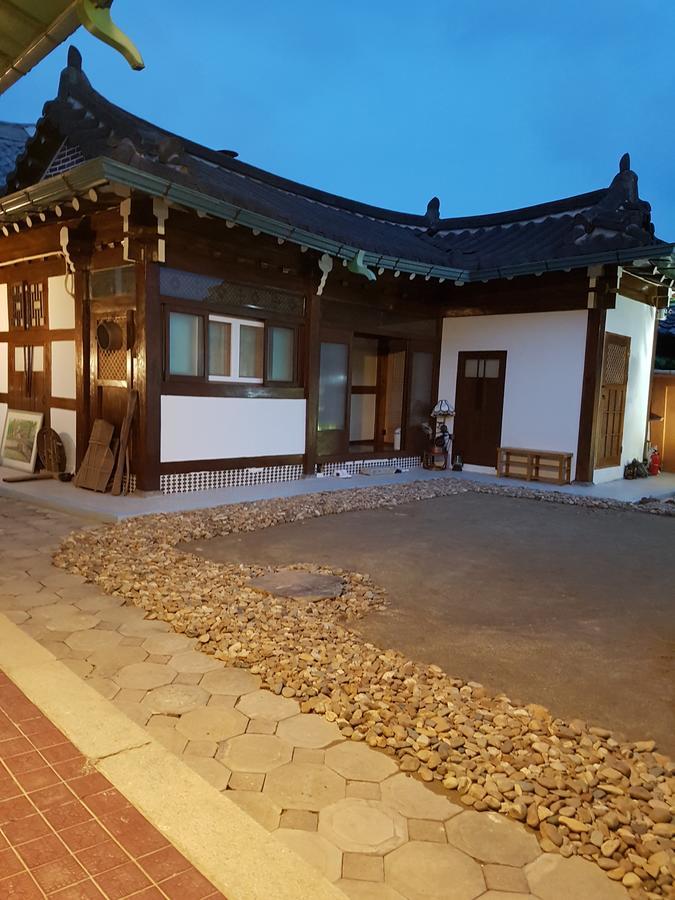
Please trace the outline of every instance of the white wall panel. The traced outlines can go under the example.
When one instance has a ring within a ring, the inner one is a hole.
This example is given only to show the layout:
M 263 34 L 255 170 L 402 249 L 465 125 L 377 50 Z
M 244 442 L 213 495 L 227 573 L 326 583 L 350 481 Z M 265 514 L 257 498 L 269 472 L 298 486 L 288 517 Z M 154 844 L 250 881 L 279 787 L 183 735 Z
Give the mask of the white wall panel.
M 606 322 L 606 332 L 629 336 L 631 341 L 621 460 L 620 466 L 595 470 L 594 482 L 600 483 L 622 477 L 624 465 L 635 458 L 643 459 L 652 368 L 655 314 L 654 308 L 618 295 L 615 308 L 607 311 Z
M 7 331 L 9 330 L 9 318 L 8 295 L 8 288 L 7 284 L 0 284 L 0 332 Z
M 75 341 L 52 341 L 51 346 L 51 396 L 70 399 L 76 399 L 76 352 Z
M 507 356 L 501 445 L 576 453 L 577 446 L 587 323 L 586 310 L 578 311 L 448 318 L 444 320 L 439 389 L 439 399 L 444 398 L 455 404 L 458 352 L 463 351 L 507 351 Z
M 161 462 L 190 460 L 303 454 L 305 445 L 305 400 L 261 399 L 212 397 L 161 396 Z
M 8 369 L 9 357 L 8 342 L 0 342 L 0 393 L 8 393 L 9 385 L 9 377 Z
M 66 453 L 66 471 L 74 472 L 76 463 L 76 412 L 72 410 L 67 410 L 56 408 L 50 408 L 50 420 L 51 426 L 60 436 L 63 442 Z
M 48 316 L 50 329 L 73 329 L 75 325 L 75 313 L 74 298 L 66 291 L 66 280 L 64 275 L 48 277 Z

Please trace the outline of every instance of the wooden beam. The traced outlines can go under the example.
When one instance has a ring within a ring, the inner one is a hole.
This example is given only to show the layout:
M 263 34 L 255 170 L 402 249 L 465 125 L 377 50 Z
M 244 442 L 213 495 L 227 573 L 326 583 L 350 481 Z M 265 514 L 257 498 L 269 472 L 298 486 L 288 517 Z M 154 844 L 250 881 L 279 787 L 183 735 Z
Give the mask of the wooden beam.
M 316 295 L 309 283 L 306 310 L 306 322 L 304 348 L 304 370 L 306 398 L 306 429 L 304 467 L 305 474 L 314 474 L 317 458 L 317 438 L 319 387 L 321 298 Z
M 136 266 L 137 305 L 135 318 L 136 324 L 136 353 L 133 385 L 139 392 L 138 414 L 135 420 L 133 431 L 133 452 L 132 467 L 136 475 L 138 488 L 145 491 L 159 491 L 160 481 L 160 418 L 162 363 L 162 328 L 159 298 L 159 270 L 157 264 L 148 262 L 138 262 Z
M 577 450 L 575 481 L 592 482 L 595 468 L 596 436 L 596 420 L 601 388 L 606 310 L 595 308 L 588 311 L 586 340 Z

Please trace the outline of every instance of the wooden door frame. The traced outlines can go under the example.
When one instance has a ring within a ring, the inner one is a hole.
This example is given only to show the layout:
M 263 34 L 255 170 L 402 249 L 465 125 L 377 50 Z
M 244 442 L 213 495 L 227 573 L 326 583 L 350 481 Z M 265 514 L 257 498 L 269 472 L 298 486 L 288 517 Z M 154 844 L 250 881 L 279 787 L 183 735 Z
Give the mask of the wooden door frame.
M 603 340 L 602 363 L 600 375 L 599 394 L 595 427 L 595 450 L 594 469 L 601 469 L 614 468 L 621 465 L 621 459 L 623 448 L 623 438 L 625 426 L 625 413 L 629 381 L 630 367 L 631 337 L 613 332 L 605 331 Z M 602 392 L 606 388 L 613 388 L 623 387 L 623 400 L 620 418 L 621 426 L 618 456 L 606 458 L 610 461 L 602 461 L 599 455 L 599 449 L 601 445 L 602 414 Z M 605 386 L 605 370 L 609 343 L 626 347 L 627 353 L 625 380 L 622 385 L 615 383 Z
M 501 361 L 500 371 L 501 397 L 500 411 L 498 429 L 499 433 L 496 452 L 501 444 L 503 423 L 505 391 L 506 371 L 508 351 L 486 351 L 477 350 L 473 351 L 458 351 L 457 358 L 457 367 L 455 389 L 455 409 L 456 413 L 453 430 L 456 434 L 459 417 L 457 407 L 457 400 L 460 379 L 464 370 L 464 361 L 468 358 L 497 359 Z M 495 469 L 497 466 L 497 452 L 494 461 Z M 477 464 L 469 462 L 468 465 L 484 465 L 480 463 Z M 453 437 L 453 452 L 455 443 Z

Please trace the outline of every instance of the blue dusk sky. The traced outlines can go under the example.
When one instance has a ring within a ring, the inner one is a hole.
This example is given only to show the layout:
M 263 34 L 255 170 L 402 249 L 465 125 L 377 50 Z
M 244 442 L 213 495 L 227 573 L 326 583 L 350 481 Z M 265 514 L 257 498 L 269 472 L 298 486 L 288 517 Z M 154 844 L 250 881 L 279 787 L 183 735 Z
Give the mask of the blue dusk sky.
M 675 62 L 675 3 L 671 0 L 420 0 L 251 0 L 241 3 L 218 0 L 115 0 L 112 17 L 137 43 L 147 64 L 144 72 L 132 72 L 122 58 L 81 29 L 71 39 L 83 53 L 84 68 L 94 87 L 115 103 L 170 130 L 216 149 L 235 149 L 246 162 L 319 188 L 384 207 L 423 213 L 431 196 L 439 195 L 444 217 L 492 212 L 576 194 L 608 185 L 625 150 L 640 178 L 640 195 L 651 202 L 658 236 L 675 241 Z M 59 70 L 65 65 L 66 43 L 0 98 L 0 120 L 34 122 L 44 102 L 56 94 Z

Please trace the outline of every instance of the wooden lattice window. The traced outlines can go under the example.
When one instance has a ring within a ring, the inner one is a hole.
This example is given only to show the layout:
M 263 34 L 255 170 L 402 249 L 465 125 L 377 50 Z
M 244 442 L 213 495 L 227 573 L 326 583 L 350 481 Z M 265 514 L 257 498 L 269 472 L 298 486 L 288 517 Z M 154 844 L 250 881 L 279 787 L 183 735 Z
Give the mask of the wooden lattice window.
M 96 321 L 97 328 L 100 323 L 113 323 L 121 329 L 121 345 L 104 348 L 97 342 L 97 379 L 98 383 L 121 385 L 126 385 L 127 379 L 128 324 L 126 315 L 117 316 L 107 314 L 102 316 Z
M 12 324 L 13 328 L 24 330 L 31 328 L 44 328 L 46 323 L 46 310 L 44 284 L 40 282 L 20 282 L 11 285 L 10 294 L 10 303 Z
M 628 380 L 631 340 L 628 336 L 606 333 L 605 338 L 600 403 L 598 413 L 598 433 L 596 457 L 596 467 L 600 468 L 620 465 L 621 459 L 625 409 Z

